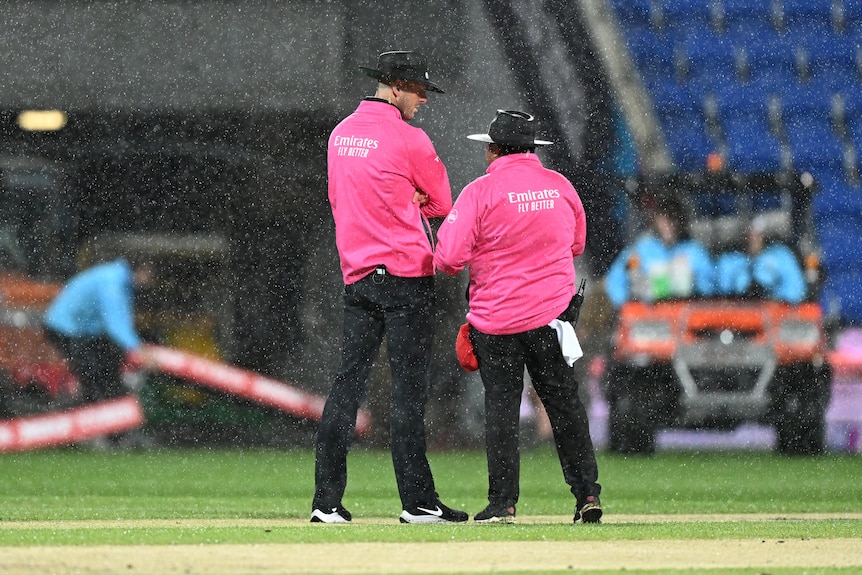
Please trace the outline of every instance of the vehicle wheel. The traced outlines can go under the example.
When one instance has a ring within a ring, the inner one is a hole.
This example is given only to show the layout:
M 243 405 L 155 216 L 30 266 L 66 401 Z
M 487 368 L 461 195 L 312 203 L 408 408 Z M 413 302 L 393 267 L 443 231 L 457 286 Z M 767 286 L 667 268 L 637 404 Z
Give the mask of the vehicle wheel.
M 813 455 L 825 452 L 825 414 L 829 400 L 831 375 L 827 367 L 815 369 L 811 366 L 793 367 L 781 373 L 782 380 L 777 405 L 778 410 L 776 423 L 777 441 L 776 450 L 783 455 Z
M 612 367 L 609 373 L 608 389 L 609 393 L 608 446 L 610 451 L 625 454 L 651 454 L 655 452 L 655 425 L 650 416 L 649 401 L 643 388 L 639 388 L 636 382 L 644 380 L 636 375 L 634 370 L 625 366 L 618 365 Z

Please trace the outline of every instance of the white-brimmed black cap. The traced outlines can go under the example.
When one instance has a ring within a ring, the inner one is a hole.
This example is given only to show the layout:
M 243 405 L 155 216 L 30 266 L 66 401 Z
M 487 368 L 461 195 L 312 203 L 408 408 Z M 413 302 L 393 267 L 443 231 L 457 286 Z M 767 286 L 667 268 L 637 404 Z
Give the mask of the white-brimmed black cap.
M 533 116 L 527 113 L 513 110 L 498 110 L 494 119 L 490 124 L 488 134 L 473 134 L 466 136 L 472 140 L 522 148 L 527 147 L 550 145 L 554 142 L 535 138 L 536 124 Z

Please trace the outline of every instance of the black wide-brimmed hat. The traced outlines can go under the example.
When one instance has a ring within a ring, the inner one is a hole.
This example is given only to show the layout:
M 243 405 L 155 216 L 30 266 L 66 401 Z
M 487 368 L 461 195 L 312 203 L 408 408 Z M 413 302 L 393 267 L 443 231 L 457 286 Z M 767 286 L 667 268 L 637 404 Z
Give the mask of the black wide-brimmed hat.
M 533 116 L 525 112 L 510 110 L 498 110 L 494 119 L 490 124 L 488 134 L 473 134 L 466 136 L 472 140 L 516 147 L 529 147 L 550 145 L 554 142 L 535 139 L 536 125 Z
M 361 70 L 369 76 L 381 82 L 386 83 L 396 80 L 401 80 L 420 83 L 428 90 L 440 93 L 445 93 L 440 87 L 429 79 L 425 57 L 417 52 L 409 51 L 390 51 L 379 54 L 377 68 L 372 68 L 360 66 Z

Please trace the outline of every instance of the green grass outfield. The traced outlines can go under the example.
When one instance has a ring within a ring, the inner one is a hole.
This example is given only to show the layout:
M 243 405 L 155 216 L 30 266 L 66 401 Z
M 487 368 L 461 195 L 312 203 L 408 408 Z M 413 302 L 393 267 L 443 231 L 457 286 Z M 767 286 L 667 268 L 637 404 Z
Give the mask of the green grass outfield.
M 0 557 L 4 547 L 52 546 L 298 543 L 496 541 L 596 541 L 763 538 L 768 539 L 857 538 L 862 550 L 862 457 L 832 454 L 811 458 L 789 458 L 761 452 L 662 452 L 652 457 L 627 457 L 598 453 L 606 522 L 601 525 L 571 525 L 573 500 L 564 483 L 556 456 L 549 448 L 522 453 L 521 501 L 518 506 L 518 524 L 509 526 L 447 525 L 404 527 L 396 521 L 400 511 L 389 452 L 355 449 L 349 459 L 350 479 L 344 503 L 354 515 L 353 526 L 313 526 L 307 522 L 313 486 L 313 454 L 308 451 L 244 450 L 159 450 L 147 452 L 105 452 L 67 449 L 0 455 Z M 443 502 L 473 514 L 484 508 L 487 485 L 484 453 L 474 452 L 431 452 L 429 456 Z M 852 573 L 860 570 L 775 569 L 769 573 Z M 698 521 L 681 519 L 692 514 L 712 516 Z M 622 516 L 639 517 L 631 521 L 611 521 Z M 825 514 L 801 520 L 793 515 Z M 728 570 L 719 573 L 764 572 Z M 729 519 L 743 513 L 744 519 Z

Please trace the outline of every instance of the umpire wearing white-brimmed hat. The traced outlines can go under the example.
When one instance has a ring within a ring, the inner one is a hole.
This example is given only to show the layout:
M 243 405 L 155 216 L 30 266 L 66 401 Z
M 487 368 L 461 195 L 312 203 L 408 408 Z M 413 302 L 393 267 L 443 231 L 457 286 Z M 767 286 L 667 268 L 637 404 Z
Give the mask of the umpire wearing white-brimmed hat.
M 490 124 L 487 134 L 471 134 L 466 137 L 472 140 L 518 148 L 533 149 L 537 146 L 551 145 L 553 142 L 536 138 L 536 124 L 533 116 L 525 112 L 510 110 L 497 110 L 495 117 Z
M 428 90 L 440 93 L 445 93 L 437 84 L 430 80 L 427 68 L 426 58 L 421 54 L 411 51 L 390 51 L 379 54 L 376 68 L 362 66 L 358 67 L 369 76 L 384 84 L 389 84 L 395 81 L 415 82 L 421 84 Z
M 476 522 L 514 522 L 520 494 L 519 410 L 526 369 L 551 422 L 563 476 L 575 498 L 574 522 L 599 522 L 602 515 L 598 470 L 586 410 L 578 395 L 578 386 L 572 366 L 579 351 L 570 317 L 576 293 L 573 259 L 583 255 L 586 239 L 586 215 L 577 192 L 565 176 L 543 166 L 534 149 L 552 142 L 536 138 L 536 120 L 528 113 L 512 110 L 498 110 L 486 134 L 470 134 L 469 139 L 487 143 L 486 155 L 487 171 L 464 188 L 439 230 L 434 259 L 436 269 L 452 275 L 469 268 L 469 290 L 468 335 L 484 387 L 486 457 L 488 465 L 488 506 L 473 517 Z
M 425 57 L 409 50 L 380 53 L 376 68 L 359 67 L 378 82 L 374 96 L 364 99 L 350 116 L 341 121 L 331 133 L 328 146 L 328 195 L 335 223 L 335 236 L 344 282 L 343 305 L 344 316 L 341 360 L 325 405 L 316 440 L 315 492 L 312 504 L 312 522 L 345 523 L 353 518 L 342 502 L 347 482 L 347 457 L 355 427 L 357 411 L 366 394 L 370 373 L 384 337 L 391 371 L 390 449 L 402 508 L 399 520 L 405 523 L 446 523 L 467 521 L 467 513 L 450 508 L 440 501 L 426 454 L 425 407 L 428 397 L 435 308 L 433 250 L 425 229 L 427 218 L 446 216 L 453 203 L 447 171 L 425 131 L 408 123 L 427 100 L 427 91 L 443 93 L 439 86 L 430 80 Z

